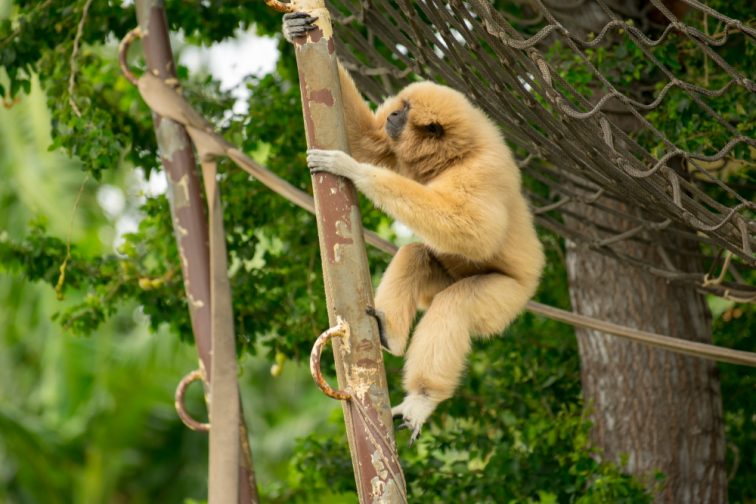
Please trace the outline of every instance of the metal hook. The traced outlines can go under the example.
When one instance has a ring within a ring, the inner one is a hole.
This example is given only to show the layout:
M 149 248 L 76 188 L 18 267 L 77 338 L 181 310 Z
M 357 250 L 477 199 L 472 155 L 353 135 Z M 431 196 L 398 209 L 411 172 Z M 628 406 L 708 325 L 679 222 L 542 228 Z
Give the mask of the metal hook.
M 179 417 L 190 430 L 208 432 L 210 429 L 210 423 L 203 423 L 196 420 L 185 410 L 184 400 L 185 392 L 188 386 L 194 381 L 203 380 L 203 373 L 199 370 L 194 370 L 182 378 L 177 387 L 175 394 L 175 407 Z
M 126 34 L 119 44 L 119 62 L 122 72 L 127 80 L 136 86 L 138 81 L 137 77 L 129 69 L 126 57 L 131 43 L 136 39 L 142 37 L 142 33 L 140 27 L 137 26 Z
M 321 373 L 320 366 L 321 353 L 324 346 L 333 336 L 350 337 L 350 327 L 341 317 L 337 317 L 337 325 L 328 329 L 319 336 L 316 340 L 311 351 L 310 364 L 311 375 L 318 386 L 326 395 L 332 398 L 340 400 L 346 400 L 351 399 L 351 394 L 342 390 L 335 390 L 326 382 Z

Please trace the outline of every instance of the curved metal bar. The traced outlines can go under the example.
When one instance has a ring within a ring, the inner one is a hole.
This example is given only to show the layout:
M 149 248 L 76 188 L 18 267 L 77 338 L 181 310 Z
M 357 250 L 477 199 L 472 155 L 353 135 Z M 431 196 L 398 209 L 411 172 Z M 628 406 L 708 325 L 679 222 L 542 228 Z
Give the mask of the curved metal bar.
M 320 389 L 329 397 L 340 400 L 346 400 L 351 399 L 351 394 L 342 390 L 335 390 L 326 382 L 321 373 L 320 366 L 320 362 L 322 350 L 326 343 L 334 336 L 339 336 L 349 338 L 350 334 L 350 327 L 341 317 L 337 317 L 337 325 L 328 329 L 317 338 L 312 349 L 310 359 L 310 369 L 312 377 Z
M 130 69 L 127 62 L 127 56 L 130 45 L 136 38 L 141 38 L 142 34 L 140 27 L 137 26 L 128 32 L 120 42 L 118 52 L 119 62 L 122 72 L 127 80 L 136 86 L 138 80 L 137 78 Z
M 186 410 L 184 404 L 184 398 L 186 390 L 192 382 L 203 380 L 203 374 L 201 370 L 194 370 L 183 377 L 180 381 L 176 389 L 175 396 L 175 407 L 179 417 L 188 428 L 195 431 L 209 432 L 210 428 L 210 423 L 205 423 L 195 420 Z

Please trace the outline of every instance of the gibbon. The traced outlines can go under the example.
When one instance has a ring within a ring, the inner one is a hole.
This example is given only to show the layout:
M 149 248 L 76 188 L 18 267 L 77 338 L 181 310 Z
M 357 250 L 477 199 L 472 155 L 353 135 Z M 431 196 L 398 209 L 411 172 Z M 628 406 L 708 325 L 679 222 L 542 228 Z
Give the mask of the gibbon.
M 404 419 L 404 426 L 412 429 L 411 441 L 415 441 L 423 424 L 439 403 L 453 395 L 464 369 L 472 337 L 501 334 L 535 293 L 544 264 L 544 251 L 535 231 L 532 214 L 521 191 L 521 173 L 495 124 L 458 91 L 429 82 L 412 83 L 372 112 L 346 70 L 339 64 L 340 83 L 351 155 L 335 150 L 308 149 L 307 162 L 312 172 L 328 172 L 351 179 L 358 189 L 383 211 L 408 226 L 423 242 L 402 246 L 389 265 L 377 289 L 375 303 L 384 346 L 392 354 L 405 356 L 403 383 L 407 396 L 391 413 Z M 284 16 L 284 34 L 289 40 L 310 30 L 313 18 L 297 13 Z M 418 309 L 425 311 L 409 340 L 409 333 Z

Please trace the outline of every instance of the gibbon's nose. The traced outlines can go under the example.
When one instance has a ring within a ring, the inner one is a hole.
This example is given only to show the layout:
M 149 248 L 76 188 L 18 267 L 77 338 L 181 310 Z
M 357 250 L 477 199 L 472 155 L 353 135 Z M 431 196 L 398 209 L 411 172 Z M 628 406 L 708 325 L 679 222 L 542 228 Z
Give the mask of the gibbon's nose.
M 385 126 L 385 130 L 391 139 L 396 140 L 401 134 L 405 127 L 409 110 L 409 105 L 406 101 L 401 109 L 392 112 L 388 115 Z

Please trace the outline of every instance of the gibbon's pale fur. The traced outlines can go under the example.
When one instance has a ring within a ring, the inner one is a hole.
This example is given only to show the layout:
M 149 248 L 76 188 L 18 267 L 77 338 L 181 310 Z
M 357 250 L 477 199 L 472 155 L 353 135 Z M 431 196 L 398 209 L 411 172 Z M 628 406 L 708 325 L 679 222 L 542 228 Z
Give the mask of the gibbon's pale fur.
M 374 297 L 389 352 L 405 356 L 403 384 L 408 396 L 391 411 L 413 430 L 413 441 L 438 403 L 452 396 L 463 372 L 472 336 L 498 335 L 516 317 L 536 291 L 544 263 L 544 253 L 534 227 L 533 218 L 521 190 L 521 173 L 495 124 L 460 92 L 427 81 L 411 84 L 379 106 L 373 114 L 348 74 L 339 64 L 340 81 L 351 157 L 340 151 L 308 150 L 308 164 L 313 171 L 326 171 L 349 178 L 377 206 L 412 229 L 423 241 L 401 247 L 387 268 Z M 410 329 L 418 309 L 425 310 L 407 347 Z M 301 14 L 289 34 L 307 32 Z
M 463 371 L 471 335 L 493 335 L 501 332 L 516 316 L 536 290 L 544 262 L 544 254 L 534 228 L 533 217 L 522 194 L 520 172 L 497 127 L 462 94 L 447 87 L 425 82 L 411 84 L 372 113 L 346 71 L 340 67 L 340 76 L 350 150 L 354 159 L 339 151 L 309 151 L 308 162 L 311 168 L 349 177 L 361 191 L 379 207 L 412 229 L 424 242 L 403 246 L 389 265 L 376 292 L 376 309 L 381 313 L 389 352 L 404 355 L 412 322 L 418 309 L 427 310 L 416 327 L 406 354 L 404 385 L 408 397 L 392 411 L 403 416 L 415 435 L 438 403 L 452 396 Z M 390 114 L 405 110 L 406 120 L 395 138 L 388 133 L 398 127 L 386 127 Z

